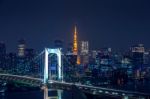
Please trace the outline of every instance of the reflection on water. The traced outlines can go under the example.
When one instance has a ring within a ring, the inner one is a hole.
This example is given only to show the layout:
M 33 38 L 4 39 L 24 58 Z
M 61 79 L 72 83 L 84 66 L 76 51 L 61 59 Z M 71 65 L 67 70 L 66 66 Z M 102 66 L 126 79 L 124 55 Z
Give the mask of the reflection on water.
M 34 99 L 32 98 L 37 99 L 62 99 L 62 92 L 63 91 L 59 90 L 55 92 L 57 92 L 57 95 L 54 95 L 48 96 L 48 92 L 44 91 L 44 93 L 41 91 L 27 92 L 21 92 L 7 93 L 3 94 L 5 93 L 0 93 L 0 99 Z M 49 93 L 51 92 L 50 90 Z M 68 98 L 63 98 L 66 99 Z
M 11 86 L 10 85 L 11 89 L 10 91 L 8 86 L 7 88 L 9 89 L 6 92 L 0 91 L 0 99 L 85 99 L 82 96 L 81 92 L 76 88 L 72 87 L 73 89 L 72 91 L 68 91 L 60 90 L 49 89 L 45 86 L 42 87 L 42 89 L 36 89 L 34 88 L 30 90 L 30 88 L 26 89 L 26 87 L 22 88 L 21 87 L 22 91 L 16 90 L 17 88 Z M 4 88 L 0 88 L 1 91 Z M 13 89 L 15 88 L 15 90 Z
M 59 90 L 49 90 L 46 88 L 43 90 L 32 91 L 26 92 L 10 92 L 0 93 L 0 99 L 72 99 L 71 96 L 71 92 Z
M 62 91 L 60 90 L 50 90 L 45 86 L 43 90 L 44 90 L 44 99 L 62 99 Z M 53 91 L 57 92 L 57 94 L 53 94 L 49 95 L 49 92 L 52 92 Z
M 11 92 L 5 93 L 5 95 L 0 94 L 2 95 L 0 95 L 0 99 L 34 99 L 32 98 L 37 99 L 43 99 L 43 92 L 41 91 L 35 91 L 31 92 Z

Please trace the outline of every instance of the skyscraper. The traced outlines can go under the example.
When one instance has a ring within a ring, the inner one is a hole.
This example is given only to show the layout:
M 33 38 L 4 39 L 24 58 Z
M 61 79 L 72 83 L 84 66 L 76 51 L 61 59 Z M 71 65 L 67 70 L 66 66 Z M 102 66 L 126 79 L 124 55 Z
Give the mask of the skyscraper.
M 25 47 L 26 49 L 25 41 L 26 40 L 22 39 L 18 41 L 19 45 L 18 43 L 18 56 L 20 57 L 24 57 L 25 55 Z
M 84 64 L 88 64 L 89 60 L 89 46 L 88 41 L 81 41 L 80 46 L 80 58 L 81 64 L 86 65 Z
M 140 77 L 140 71 L 142 70 L 144 62 L 144 57 L 145 49 L 143 44 L 139 44 L 137 45 L 136 45 L 131 48 L 132 54 L 132 62 L 134 66 L 134 69 L 136 74 L 135 75 L 136 77 Z
M 6 64 L 5 68 L 6 70 L 10 70 L 14 72 L 15 72 L 15 69 L 17 65 L 17 58 L 16 53 L 8 53 L 6 56 L 6 61 L 8 61 L 4 64 Z
M 55 40 L 54 43 L 54 47 L 57 48 L 63 48 L 63 41 L 61 40 Z
M 0 55 L 3 56 L 6 54 L 6 47 L 4 42 L 0 42 Z
M 5 61 L 6 51 L 6 47 L 4 42 L 0 42 L 0 68 L 3 68 L 4 70 L 5 66 Z
M 24 73 L 25 73 L 26 69 L 25 71 L 25 66 L 26 60 L 25 59 L 26 57 L 25 56 L 26 44 L 24 39 L 22 39 L 18 41 L 18 47 L 17 60 L 17 65 L 16 72 L 21 74 Z
M 89 45 L 88 41 L 81 41 L 80 45 L 81 43 L 80 49 L 81 47 L 80 52 L 82 55 L 90 53 L 89 52 Z

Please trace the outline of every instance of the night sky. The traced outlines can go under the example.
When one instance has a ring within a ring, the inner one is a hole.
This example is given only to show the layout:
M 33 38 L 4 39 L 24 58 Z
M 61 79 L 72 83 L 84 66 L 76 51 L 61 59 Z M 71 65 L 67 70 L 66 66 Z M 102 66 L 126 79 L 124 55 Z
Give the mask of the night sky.
M 13 51 L 17 50 L 17 41 L 21 38 L 25 39 L 29 48 L 34 48 L 41 51 L 45 47 L 49 47 L 53 46 L 54 39 L 59 39 L 64 41 L 66 45 L 72 41 L 73 35 L 73 29 L 75 24 L 77 25 L 78 31 L 79 40 L 88 40 L 90 44 L 90 49 L 97 49 L 103 47 L 111 47 L 115 50 L 125 50 L 134 44 L 143 43 L 145 46 L 150 48 L 150 1 L 148 0 L 0 0 L 0 41 L 5 41 L 8 51 Z

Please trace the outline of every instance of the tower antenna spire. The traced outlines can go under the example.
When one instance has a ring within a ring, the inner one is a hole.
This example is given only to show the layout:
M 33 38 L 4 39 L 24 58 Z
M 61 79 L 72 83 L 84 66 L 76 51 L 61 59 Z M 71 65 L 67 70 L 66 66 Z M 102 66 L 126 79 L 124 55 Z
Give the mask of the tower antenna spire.
M 80 57 L 78 51 L 78 44 L 77 31 L 77 26 L 75 25 L 74 29 L 74 33 L 73 46 L 73 54 L 76 55 L 77 55 L 77 62 L 75 63 L 80 64 Z
M 76 55 L 78 54 L 78 49 L 77 36 L 77 29 L 76 24 L 74 28 L 74 32 L 73 45 L 73 54 Z

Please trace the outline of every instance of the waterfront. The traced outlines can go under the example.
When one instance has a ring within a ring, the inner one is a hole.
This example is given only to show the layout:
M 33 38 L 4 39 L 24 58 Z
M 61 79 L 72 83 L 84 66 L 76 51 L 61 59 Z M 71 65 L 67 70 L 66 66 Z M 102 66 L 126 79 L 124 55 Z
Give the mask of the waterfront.
M 107 98 L 106 95 L 98 95 L 98 96 L 85 93 L 83 95 L 82 91 L 77 90 L 79 89 L 69 90 L 71 91 L 62 90 L 46 89 L 47 88 L 42 89 L 41 87 L 41 89 L 38 87 L 30 87 L 25 85 L 13 83 L 7 83 L 6 86 L 3 87 L 1 86 L 0 90 L 6 89 L 5 92 L 0 91 L 0 99 L 32 99 L 34 97 L 36 99 L 54 99 L 51 97 L 55 97 L 55 99 L 123 99 L 121 98 L 115 98 L 117 97 L 113 98 L 109 96 Z M 46 94 L 48 93 L 49 98 L 44 98 L 44 96 L 48 96 Z M 130 88 L 132 86 L 126 86 L 126 89 Z M 148 89 L 147 91 L 145 90 L 147 93 Z M 143 98 L 146 99 L 148 98 Z M 145 89 L 147 88 L 143 88 Z M 139 99 L 141 99 L 140 97 Z
M 44 92 L 42 91 L 37 90 L 35 91 L 23 92 L 19 92 L 5 93 L 1 93 L 0 95 L 0 99 L 34 99 L 32 98 L 37 99 L 44 99 Z M 63 97 L 58 97 L 58 95 L 56 99 L 84 99 L 84 98 L 77 96 L 79 95 L 75 93 L 71 94 L 73 93 L 67 91 L 63 91 L 62 96 Z M 106 97 L 102 96 L 104 97 L 100 97 L 96 96 L 96 97 L 89 95 L 88 97 L 87 95 L 85 99 L 117 99 L 119 98 L 114 98 Z
M 44 88 L 44 89 L 36 87 L 30 87 L 25 85 L 13 83 L 7 83 L 6 86 L 1 86 L 5 84 L 1 83 L 0 91 L 1 89 L 0 95 L 0 99 L 32 99 L 34 96 L 34 99 L 48 99 L 43 96 L 47 96 L 46 94 L 48 93 L 48 97 L 50 98 L 54 97 L 58 99 L 110 99 L 110 97 L 108 98 L 102 98 L 102 96 L 96 96 L 89 94 L 84 94 L 80 91 L 76 89 L 75 89 L 71 91 L 61 90 L 57 90 Z M 4 90 L 6 91 L 1 91 Z
M 23 84 L 15 83 L 6 83 L 1 81 L 0 86 L 0 99 L 30 99 L 34 97 L 34 99 L 46 99 L 48 98 L 44 96 L 48 96 L 50 98 L 54 97 L 58 99 L 83 99 L 85 98 L 80 95 L 80 92 L 72 91 L 67 91 L 59 90 L 51 89 L 43 88 L 45 89 L 37 87 L 29 86 Z

